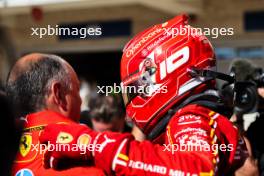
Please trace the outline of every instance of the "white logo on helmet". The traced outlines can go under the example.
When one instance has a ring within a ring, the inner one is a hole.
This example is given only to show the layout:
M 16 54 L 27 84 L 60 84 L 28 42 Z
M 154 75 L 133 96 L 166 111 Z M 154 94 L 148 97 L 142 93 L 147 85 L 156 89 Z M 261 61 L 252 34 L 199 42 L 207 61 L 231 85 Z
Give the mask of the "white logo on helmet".
M 190 52 L 189 48 L 190 47 L 186 46 L 176 52 L 170 56 L 165 60 L 160 63 L 160 80 L 164 79 L 167 75 L 171 73 L 184 64 L 189 60 Z
M 140 40 L 129 48 L 128 49 L 126 52 L 126 57 L 129 57 L 135 54 L 138 50 L 143 45 L 148 41 L 154 37 L 158 34 L 164 31 L 163 30 L 162 28 L 158 28 L 153 31 L 142 37 L 141 40 Z

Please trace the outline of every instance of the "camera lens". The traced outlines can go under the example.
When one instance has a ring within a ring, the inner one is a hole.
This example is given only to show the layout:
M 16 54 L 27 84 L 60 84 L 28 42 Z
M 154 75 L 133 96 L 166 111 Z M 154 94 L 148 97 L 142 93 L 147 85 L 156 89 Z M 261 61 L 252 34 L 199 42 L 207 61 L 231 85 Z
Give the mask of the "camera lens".
M 258 102 L 257 90 L 256 85 L 252 84 L 249 82 L 241 82 L 236 85 L 235 105 L 235 111 L 238 113 L 243 113 L 241 114 L 252 112 L 256 109 Z

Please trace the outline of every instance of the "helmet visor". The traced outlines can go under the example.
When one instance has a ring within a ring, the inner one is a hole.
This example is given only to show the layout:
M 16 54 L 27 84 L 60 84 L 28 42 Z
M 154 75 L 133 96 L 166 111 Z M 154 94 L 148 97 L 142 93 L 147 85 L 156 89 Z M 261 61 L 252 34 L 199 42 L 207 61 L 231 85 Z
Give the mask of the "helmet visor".
M 155 79 L 153 79 L 155 76 L 156 68 L 154 67 L 150 68 L 145 69 L 145 71 L 140 73 L 137 73 L 129 78 L 129 81 L 124 81 L 121 83 L 123 99 L 125 104 L 126 105 L 132 101 L 136 96 L 141 96 L 142 98 L 146 98 L 151 96 L 152 95 L 154 91 L 155 91 L 160 87 L 155 83 Z

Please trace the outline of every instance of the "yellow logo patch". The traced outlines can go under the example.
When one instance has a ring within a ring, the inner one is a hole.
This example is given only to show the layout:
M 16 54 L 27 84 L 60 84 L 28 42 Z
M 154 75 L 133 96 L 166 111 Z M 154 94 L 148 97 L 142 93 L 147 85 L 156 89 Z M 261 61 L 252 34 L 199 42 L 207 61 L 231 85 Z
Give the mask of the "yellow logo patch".
M 60 132 L 58 136 L 57 137 L 57 141 L 55 142 L 62 144 L 66 144 L 72 142 L 73 138 L 71 134 L 64 132 Z
M 79 147 L 80 146 L 86 146 L 90 143 L 91 139 L 91 136 L 87 134 L 82 134 L 78 139 L 77 143 Z
M 19 151 L 24 158 L 30 151 L 32 143 L 32 138 L 31 134 L 23 134 L 20 140 Z

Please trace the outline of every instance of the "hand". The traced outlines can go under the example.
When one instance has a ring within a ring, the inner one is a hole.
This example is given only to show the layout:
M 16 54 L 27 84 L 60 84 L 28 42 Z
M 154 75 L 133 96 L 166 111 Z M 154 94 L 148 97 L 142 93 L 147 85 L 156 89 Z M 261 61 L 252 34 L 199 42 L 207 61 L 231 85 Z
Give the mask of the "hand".
M 71 158 L 70 162 L 71 161 L 82 161 L 87 162 L 93 158 L 91 151 L 95 150 L 95 149 L 92 143 L 92 139 L 97 134 L 89 128 L 85 126 L 76 124 L 51 124 L 46 126 L 40 137 L 40 143 L 45 144 L 48 146 L 44 154 L 44 168 L 51 168 L 58 169 L 61 165 L 61 163 L 67 163 L 69 160 L 66 162 L 62 162 L 63 160 Z

